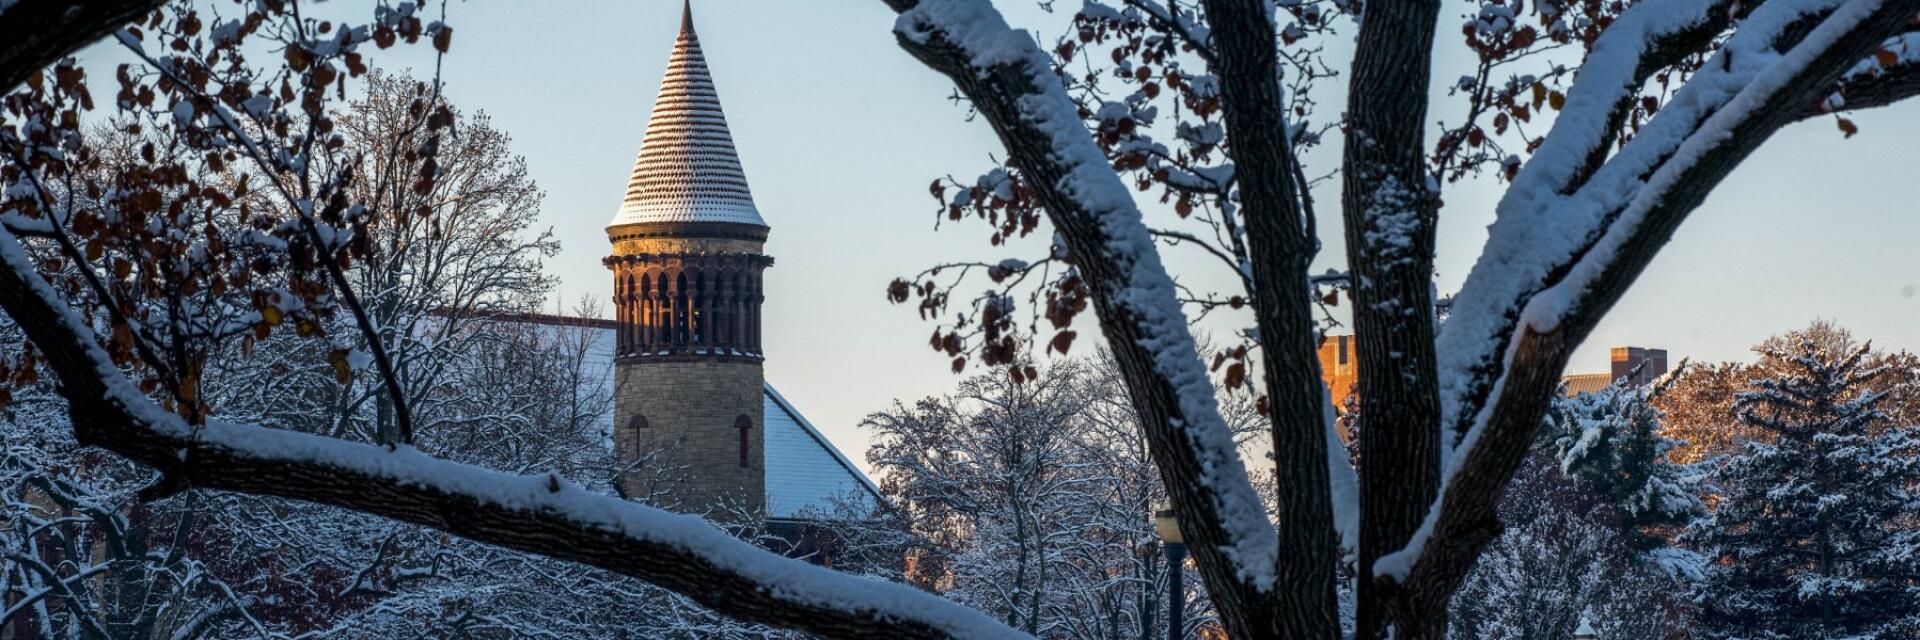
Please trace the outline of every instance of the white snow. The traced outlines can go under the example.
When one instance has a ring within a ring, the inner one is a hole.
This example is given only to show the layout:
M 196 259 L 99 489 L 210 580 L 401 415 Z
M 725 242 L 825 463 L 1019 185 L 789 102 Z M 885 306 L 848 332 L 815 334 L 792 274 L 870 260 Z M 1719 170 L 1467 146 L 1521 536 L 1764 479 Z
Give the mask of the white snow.
M 764 386 L 764 428 L 766 509 L 769 518 L 807 518 L 812 515 L 833 513 L 837 501 L 858 507 L 858 511 L 871 511 L 884 503 L 881 491 L 786 399 L 769 384 Z
M 907 40 L 926 44 L 936 36 L 962 49 L 980 71 L 1009 66 L 1025 74 L 1038 92 L 1017 99 L 1026 122 L 1049 135 L 1053 157 L 1068 172 L 1056 186 L 1095 218 L 1107 239 L 1107 256 L 1125 270 L 1124 289 L 1106 292 L 1132 313 L 1142 337 L 1139 344 L 1152 354 L 1154 370 L 1173 385 L 1183 422 L 1171 425 L 1182 432 L 1199 465 L 1198 483 L 1211 493 L 1225 539 L 1220 549 L 1233 565 L 1239 578 L 1261 588 L 1271 588 L 1275 580 L 1274 567 L 1279 552 L 1277 535 L 1263 505 L 1250 482 L 1227 425 L 1221 417 L 1212 388 L 1168 276 L 1132 196 L 1087 132 L 1074 104 L 1052 70 L 1052 61 L 1028 32 L 1011 29 L 991 3 L 984 0 L 924 0 L 898 17 L 894 31 Z
M 1325 429 L 1327 463 L 1329 468 L 1329 487 L 1335 530 L 1339 534 L 1342 548 L 1349 554 L 1357 554 L 1359 549 L 1360 521 L 1361 508 L 1357 473 L 1345 449 L 1336 429 L 1336 416 L 1330 390 L 1322 383 L 1323 422 Z
M 80 342 L 105 388 L 103 401 L 115 403 L 143 423 L 136 427 L 164 438 L 267 463 L 290 463 L 320 466 L 355 473 L 392 486 L 426 489 L 533 516 L 562 518 L 576 526 L 613 532 L 634 540 L 668 546 L 698 558 L 717 570 L 742 575 L 785 600 L 865 615 L 917 621 L 964 638 L 1021 638 L 1026 636 L 978 612 L 909 586 L 844 574 L 769 552 L 732 536 L 697 517 L 675 514 L 583 489 L 548 474 L 514 475 L 432 457 L 405 446 L 392 449 L 295 432 L 212 421 L 197 429 L 143 396 L 95 342 Z M 34 263 L 11 233 L 0 228 L 0 264 L 27 285 L 78 336 L 92 336 L 91 327 L 36 272 Z
M 1633 139 L 1572 193 L 1564 193 L 1578 175 L 1589 153 L 1604 143 L 1608 108 L 1635 93 L 1632 73 L 1646 49 L 1662 35 L 1685 30 L 1702 22 L 1713 3 L 1707 0 L 1662 0 L 1634 5 L 1601 36 L 1568 94 L 1567 104 L 1534 157 L 1523 168 L 1500 203 L 1485 251 L 1452 305 L 1452 313 L 1439 338 L 1444 426 L 1470 425 L 1461 442 L 1443 449 L 1442 491 L 1420 532 L 1383 575 L 1404 575 L 1430 533 L 1448 484 L 1483 428 L 1491 403 L 1473 407 L 1474 415 L 1461 415 L 1476 385 L 1488 382 L 1480 371 L 1492 367 L 1490 399 L 1499 396 L 1516 342 L 1508 337 L 1517 330 L 1552 331 L 1596 277 L 1612 266 L 1619 249 L 1634 237 L 1647 215 L 1694 164 L 1773 98 L 1792 77 L 1881 5 L 1877 0 L 1801 0 L 1768 3 L 1754 10 L 1724 45 Z M 1771 44 L 1797 20 L 1828 11 L 1834 13 L 1787 54 L 1775 53 Z M 1549 273 L 1572 261 L 1570 274 L 1550 288 L 1545 286 Z
M 1481 6 L 1476 19 L 1467 24 L 1483 35 L 1495 35 L 1505 33 L 1514 27 L 1516 20 L 1516 15 L 1513 7 L 1505 4 L 1493 4 L 1489 3 Z

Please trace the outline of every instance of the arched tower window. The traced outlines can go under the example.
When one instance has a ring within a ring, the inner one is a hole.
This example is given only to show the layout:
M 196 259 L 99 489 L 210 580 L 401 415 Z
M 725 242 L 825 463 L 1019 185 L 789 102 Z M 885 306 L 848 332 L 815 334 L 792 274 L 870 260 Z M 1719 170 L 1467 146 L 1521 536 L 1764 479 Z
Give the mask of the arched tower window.
M 644 344 L 642 333 L 644 322 L 642 311 L 644 305 L 646 284 L 643 277 L 636 278 L 637 274 L 630 270 L 624 279 L 625 284 L 621 300 L 621 323 L 620 332 L 623 352 L 641 351 Z
M 665 314 L 667 282 L 664 274 L 655 271 L 646 276 L 646 280 L 651 284 L 651 290 L 647 295 L 647 303 L 644 333 L 649 352 L 659 352 L 666 341 L 665 334 L 667 319 Z
M 631 273 L 620 267 L 616 272 L 613 298 L 615 307 L 616 323 L 616 352 L 625 354 L 631 350 L 629 335 L 632 325 L 630 314 L 632 310 L 631 302 L 632 280 Z
M 673 319 L 672 324 L 673 338 L 672 342 L 676 347 L 688 345 L 690 330 L 688 323 L 690 317 L 687 275 L 683 272 L 676 274 L 675 280 L 675 294 L 672 301 L 673 307 Z
M 746 469 L 750 463 L 750 437 L 749 433 L 752 427 L 752 422 L 749 416 L 742 414 L 735 419 L 735 427 L 738 432 L 738 446 L 739 466 Z
M 761 315 L 764 298 L 763 282 L 759 273 L 754 273 L 750 284 L 752 295 L 748 333 L 748 342 L 752 350 L 756 353 L 762 352 L 761 331 Z
M 631 325 L 627 332 L 631 334 L 631 350 L 642 352 L 651 351 L 651 341 L 649 332 L 650 318 L 649 310 L 652 304 L 652 278 L 646 274 L 641 273 L 637 287 L 630 287 L 630 306 L 629 319 Z
M 729 325 L 732 314 L 730 306 L 734 292 L 730 282 L 731 269 L 727 268 L 717 271 L 715 291 L 716 295 L 713 305 L 714 315 L 713 327 L 714 343 L 722 352 L 732 346 L 733 337 Z
M 628 421 L 626 427 L 630 434 L 630 440 L 632 444 L 632 455 L 637 456 L 648 446 L 643 439 L 650 425 L 645 415 L 635 414 Z
M 710 345 L 711 335 L 707 325 L 710 319 L 709 306 L 712 292 L 708 275 L 705 268 L 695 270 L 693 282 L 694 290 L 690 328 L 692 334 L 691 343 L 697 346 L 704 347 Z
M 744 328 L 748 315 L 745 302 L 751 294 L 746 285 L 746 277 L 744 273 L 736 272 L 730 275 L 732 289 L 734 293 L 730 300 L 729 331 L 731 338 L 731 346 L 741 351 L 748 352 L 753 351 L 745 338 Z

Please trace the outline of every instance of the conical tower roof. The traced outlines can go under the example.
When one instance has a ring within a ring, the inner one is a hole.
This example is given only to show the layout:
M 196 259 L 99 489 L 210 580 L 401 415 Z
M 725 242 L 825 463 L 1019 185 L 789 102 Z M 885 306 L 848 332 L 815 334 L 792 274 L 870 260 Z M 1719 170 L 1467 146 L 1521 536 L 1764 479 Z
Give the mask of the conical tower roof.
M 715 222 L 767 226 L 755 207 L 691 18 L 690 5 L 683 7 L 682 25 L 663 78 L 623 202 L 610 226 L 662 222 Z

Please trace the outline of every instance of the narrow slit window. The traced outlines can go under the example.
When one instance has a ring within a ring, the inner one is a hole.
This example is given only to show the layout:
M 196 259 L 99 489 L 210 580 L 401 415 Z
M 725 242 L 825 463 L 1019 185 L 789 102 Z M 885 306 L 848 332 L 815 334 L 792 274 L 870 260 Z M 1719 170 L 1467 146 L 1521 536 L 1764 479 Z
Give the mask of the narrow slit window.
M 744 468 L 749 466 L 750 437 L 749 432 L 752 426 L 751 418 L 743 414 L 735 420 L 735 427 L 738 432 L 738 451 L 739 467 Z

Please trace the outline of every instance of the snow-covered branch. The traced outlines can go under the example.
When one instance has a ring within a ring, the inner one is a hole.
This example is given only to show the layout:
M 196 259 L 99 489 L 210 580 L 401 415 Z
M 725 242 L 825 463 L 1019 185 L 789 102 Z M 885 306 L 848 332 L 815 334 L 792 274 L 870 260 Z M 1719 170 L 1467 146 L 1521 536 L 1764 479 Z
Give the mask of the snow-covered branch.
M 1026 32 L 1011 30 L 997 11 L 985 0 L 888 0 L 901 14 L 894 29 L 903 48 L 953 80 L 995 128 L 1022 173 L 1036 188 L 1051 220 L 1062 230 L 1071 259 L 1094 291 L 1095 309 L 1121 369 L 1142 374 L 1126 376 L 1154 453 L 1183 521 L 1194 523 L 1188 535 L 1197 554 L 1211 557 L 1201 565 L 1214 601 L 1252 605 L 1272 586 L 1278 549 L 1275 532 L 1246 474 L 1181 311 L 1173 282 L 1162 265 L 1139 209 L 1084 125 L 1046 55 Z
M 1447 417 L 1453 438 L 1443 471 L 1446 487 L 1418 536 L 1383 573 L 1419 580 L 1458 580 L 1445 572 L 1422 576 L 1423 567 L 1452 567 L 1446 556 L 1471 556 L 1492 532 L 1491 502 L 1477 496 L 1496 495 L 1518 464 L 1523 447 L 1570 354 L 1710 190 L 1775 131 L 1796 119 L 1800 104 L 1820 99 L 1845 72 L 1920 12 L 1920 2 L 1811 0 L 1770 2 L 1754 10 L 1716 54 L 1635 137 L 1580 184 L 1570 184 L 1587 148 L 1576 145 L 1536 156 L 1501 203 L 1486 249 L 1456 301 L 1441 340 Z M 1548 138 L 1592 139 L 1595 118 L 1579 117 L 1557 123 Z M 1624 45 L 1645 47 L 1654 40 L 1643 34 L 1670 32 L 1671 22 L 1647 26 Z M 1701 14 L 1680 12 L 1655 17 L 1680 22 L 1701 20 Z
M 1833 113 L 1883 107 L 1920 95 L 1920 31 L 1910 30 L 1886 40 L 1867 58 L 1858 63 L 1843 76 L 1831 95 L 1817 102 L 1806 105 L 1800 115 L 1807 118 Z M 1843 123 L 1843 129 L 1851 125 Z
M 428 526 L 481 541 L 588 564 L 654 582 L 729 615 L 839 637 L 910 638 L 988 638 L 1021 636 L 980 613 L 906 586 L 881 583 L 788 559 L 737 539 L 699 518 L 674 514 L 585 490 L 553 476 L 516 476 L 432 458 L 406 446 L 392 449 L 293 432 L 212 421 L 198 428 L 161 409 L 132 387 L 93 339 L 90 329 L 39 276 L 14 237 L 0 235 L 0 304 L 46 355 L 48 364 L 60 375 L 80 442 L 102 447 L 160 470 L 165 493 L 187 488 L 214 488 L 328 504 Z

